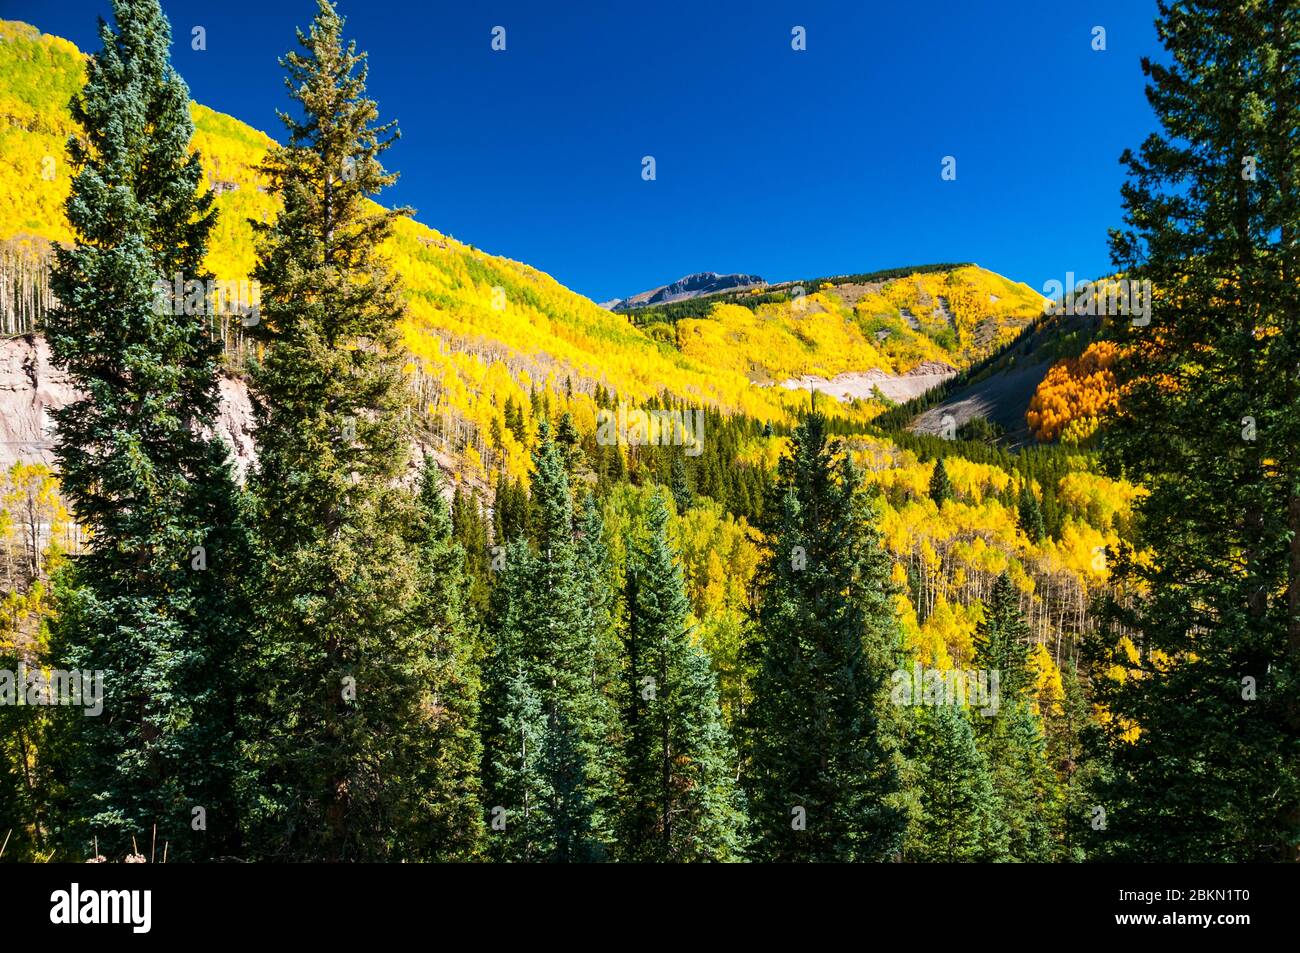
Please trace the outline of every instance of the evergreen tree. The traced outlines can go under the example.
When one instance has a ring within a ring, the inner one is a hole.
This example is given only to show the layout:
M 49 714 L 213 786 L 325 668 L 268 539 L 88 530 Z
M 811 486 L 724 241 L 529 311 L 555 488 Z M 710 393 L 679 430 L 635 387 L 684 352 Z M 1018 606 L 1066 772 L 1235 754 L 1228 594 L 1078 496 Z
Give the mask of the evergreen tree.
M 982 619 L 977 625 L 973 640 L 977 667 L 999 673 L 999 687 L 1003 697 L 1027 698 L 1032 680 L 1030 665 L 1031 635 L 1029 627 L 1019 610 L 1019 595 L 1009 575 L 1004 572 L 996 579 Z
M 503 416 L 506 427 L 513 435 L 516 441 L 522 445 L 526 443 L 526 427 L 522 409 L 512 397 L 508 397 L 503 408 Z
M 572 483 L 576 469 L 582 458 L 581 437 L 574 423 L 571 415 L 566 411 L 561 417 L 556 427 L 556 442 L 560 446 L 565 465 L 566 473 Z
M 504 546 L 517 538 L 527 538 L 531 532 L 528 496 L 523 484 L 517 481 L 512 484 L 503 474 L 498 480 L 495 490 L 493 513 L 493 543 L 497 546 Z
M 993 781 L 1000 827 L 1006 831 L 1008 859 L 1031 862 L 1052 860 L 1052 823 L 1062 795 L 1046 758 L 1042 724 L 1032 709 L 1033 676 L 1030 664 L 1031 633 L 1018 608 L 1018 594 L 1008 574 L 1004 573 L 996 581 L 982 621 L 977 625 L 974 641 L 976 667 L 998 677 L 998 696 L 995 703 L 983 708 L 974 717 L 976 738 Z
M 1054 840 L 1059 845 L 1060 859 L 1067 862 L 1080 862 L 1086 859 L 1085 851 L 1091 830 L 1091 808 L 1099 803 L 1094 791 L 1105 764 L 1089 750 L 1095 743 L 1097 734 L 1091 715 L 1092 706 L 1080 681 L 1077 666 L 1071 661 L 1061 667 L 1063 693 L 1058 704 L 1047 707 L 1043 716 L 1047 760 L 1058 778 L 1060 794 L 1055 815 L 1051 820 Z
M 491 572 L 488 528 L 474 491 L 467 492 L 458 487 L 453 495 L 452 516 L 453 535 L 465 555 L 464 571 L 466 583 L 465 597 L 469 625 L 479 633 L 487 621 L 490 602 L 489 596 Z
M 608 482 L 613 485 L 625 481 L 627 477 L 627 465 L 622 448 L 615 443 L 605 447 L 605 471 L 608 475 Z
M 541 700 L 522 660 L 514 662 L 512 671 L 504 671 L 509 661 L 500 658 L 494 673 L 499 679 L 499 697 L 489 694 L 485 709 L 485 736 L 492 740 L 485 747 L 484 774 L 491 831 L 489 838 L 490 856 L 498 860 L 529 861 L 546 860 L 554 853 L 554 846 L 548 809 L 552 800 L 550 780 L 542 765 L 549 734 Z M 529 558 L 521 541 L 509 547 L 518 560 Z
M 753 650 L 757 656 L 753 703 L 747 714 L 747 763 L 744 770 L 755 836 L 754 857 L 775 860 L 878 860 L 894 854 L 899 846 L 904 816 L 890 801 L 898 787 L 896 755 L 881 722 L 882 687 L 899 641 L 891 598 L 890 570 L 868 502 L 862 495 L 860 474 L 846 455 L 836 464 L 838 446 L 827 442 L 825 419 L 813 413 L 799 426 L 779 467 L 779 479 L 767 511 L 775 517 L 769 531 L 772 547 L 760 570 Z
M 1025 862 L 1047 862 L 1055 859 L 1054 823 L 1061 808 L 1062 792 L 1046 758 L 1042 725 L 1027 700 L 1003 698 L 995 715 L 984 717 L 977 713 L 977 742 L 987 762 L 995 794 L 999 825 L 1006 833 L 1007 859 Z
M 1036 544 L 1042 541 L 1046 532 L 1042 510 L 1035 495 L 1026 483 L 1022 486 L 1017 508 L 1018 524 L 1030 541 Z
M 1114 778 L 1100 792 L 1108 823 L 1103 838 L 1112 857 L 1183 861 L 1250 861 L 1300 858 L 1300 443 L 1300 245 L 1296 240 L 1300 223 L 1300 72 L 1295 61 L 1300 9 L 1294 2 L 1224 4 L 1160 2 L 1157 32 L 1169 56 L 1143 61 L 1148 96 L 1161 128 L 1122 158 L 1130 173 L 1123 190 L 1125 228 L 1112 234 L 1112 258 L 1131 280 L 1150 280 L 1154 293 L 1149 321 L 1137 314 L 1114 321 L 1109 331 L 1123 347 L 1125 384 L 1117 417 L 1103 439 L 1106 465 L 1150 491 L 1135 504 L 1139 560 L 1118 552 L 1113 569 L 1129 601 L 1113 603 L 1107 630 L 1089 651 L 1100 670 L 1118 665 L 1126 678 L 1097 677 L 1092 684 L 1107 711 Z M 1117 643 L 1130 634 L 1135 658 Z
M 403 311 L 396 280 L 378 253 L 401 209 L 383 212 L 367 200 L 396 179 L 378 161 L 397 135 L 391 124 L 376 127 L 376 104 L 365 96 L 366 59 L 341 38 L 343 23 L 328 0 L 318 0 L 318 12 L 308 34 L 298 33 L 299 49 L 283 58 L 290 95 L 302 115 L 282 114 L 290 139 L 267 155 L 264 171 L 283 207 L 273 224 L 256 223 L 265 359 L 251 368 L 259 458 L 251 484 L 257 500 L 258 558 L 256 637 L 262 688 L 248 714 L 253 737 L 246 756 L 258 773 L 248 790 L 250 818 L 261 852 L 276 857 L 338 860 L 398 857 L 407 847 L 394 835 L 428 819 L 422 789 L 431 737 L 440 635 L 413 624 L 430 581 L 421 575 L 421 551 L 406 538 L 417 519 L 413 498 L 396 483 L 406 469 L 409 447 L 398 323 Z
M 997 797 L 985 758 L 979 750 L 966 709 L 953 703 L 914 708 L 916 724 L 909 754 L 920 780 L 919 807 L 907 834 L 907 859 L 923 862 L 984 862 L 1005 859 L 1007 835 L 999 817 Z
M 67 839 L 74 856 L 83 856 L 95 836 L 107 855 L 122 856 L 153 824 L 180 857 L 214 856 L 237 842 L 233 797 L 239 618 L 231 593 L 241 568 L 240 506 L 223 443 L 210 437 L 217 416 L 220 345 L 207 333 L 203 262 L 214 221 L 211 193 L 198 194 L 203 177 L 200 156 L 187 150 L 193 133 L 187 87 L 169 63 L 170 29 L 156 0 L 114 0 L 115 27 L 100 21 L 101 50 L 86 61 L 86 82 L 70 106 L 79 134 L 69 138 L 69 157 L 76 172 L 66 209 L 76 243 L 56 251 L 50 286 L 59 302 L 45 321 L 54 364 L 65 370 L 81 396 L 54 412 L 61 486 L 88 540 L 57 585 L 58 605 L 50 656 L 62 668 L 104 673 L 102 717 L 63 717 L 58 742 Z M 194 808 L 202 808 L 208 829 L 195 832 L 191 822 Z
M 535 464 L 532 501 L 536 551 L 522 537 L 510 543 L 494 612 L 494 633 L 486 683 L 484 772 L 488 804 L 506 816 L 508 836 L 491 838 L 489 848 L 498 859 L 576 861 L 603 859 L 607 849 L 601 806 L 613 797 L 601 780 L 611 732 L 598 678 L 599 613 L 592 607 L 594 576 L 586 571 L 575 539 L 573 506 L 561 451 L 543 422 Z M 531 735 L 541 740 L 541 750 L 526 743 Z
M 1044 528 L 1044 537 L 1060 538 L 1064 517 L 1061 507 L 1054 492 L 1045 492 L 1043 498 L 1042 509 Z
M 586 689 L 590 691 L 588 718 L 595 741 L 588 772 L 595 814 L 594 831 L 604 844 L 612 842 L 616 835 L 614 825 L 618 811 L 617 795 L 621 765 L 619 746 L 620 725 L 616 693 L 621 659 L 621 648 L 616 621 L 615 581 L 611 572 L 611 558 L 605 543 L 603 521 L 599 504 L 589 493 L 583 498 L 577 520 L 576 560 L 580 598 L 577 604 L 579 630 L 586 633 L 583 650 L 591 653 Z
M 937 457 L 929 486 L 929 495 L 934 502 L 941 507 L 944 502 L 953 499 L 953 492 L 950 480 L 942 459 Z
M 427 457 L 422 468 L 412 535 L 417 554 L 420 593 L 411 622 L 412 628 L 425 634 L 429 655 L 424 728 L 426 749 L 419 761 L 420 776 L 414 786 L 423 804 L 413 813 L 414 827 L 404 832 L 404 842 L 418 857 L 434 860 L 475 860 L 481 848 L 483 833 L 480 774 L 482 750 L 477 727 L 479 682 L 476 647 L 467 612 L 464 552 L 453 536 L 453 526 L 441 488 L 441 477 L 435 463 Z
M 51 738 L 51 710 L 45 707 L 24 705 L 20 707 L 6 707 L 0 720 L 0 827 L 11 840 L 4 854 L 12 860 L 24 862 L 38 861 L 46 850 L 50 824 L 49 802 L 52 794 L 50 754 L 59 755 L 58 748 L 47 748 Z M 26 653 L 20 649 L 15 629 L 7 618 L 0 622 L 0 671 L 17 673 L 20 664 L 29 663 Z
M 619 848 L 626 859 L 636 861 L 730 860 L 738 855 L 741 815 L 737 808 L 727 734 L 722 722 L 714 676 L 706 652 L 692 641 L 684 578 L 667 539 L 669 510 L 661 494 L 653 494 L 647 518 L 647 540 L 631 554 L 628 575 L 628 617 L 625 637 L 626 661 L 622 693 L 625 742 L 624 813 L 620 827 Z
M 687 476 L 683 453 L 673 453 L 671 468 L 671 489 L 678 514 L 685 513 L 690 507 L 693 501 L 693 496 Z

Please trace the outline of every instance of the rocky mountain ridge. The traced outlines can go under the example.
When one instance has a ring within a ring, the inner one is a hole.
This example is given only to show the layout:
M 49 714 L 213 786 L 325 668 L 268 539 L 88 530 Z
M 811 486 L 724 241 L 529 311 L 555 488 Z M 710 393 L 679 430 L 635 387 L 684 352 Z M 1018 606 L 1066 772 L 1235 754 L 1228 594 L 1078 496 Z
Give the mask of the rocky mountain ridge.
M 714 272 L 700 272 L 685 276 L 673 282 L 626 298 L 616 299 L 603 303 L 602 307 L 615 311 L 626 311 L 638 308 L 707 296 L 724 292 L 765 286 L 766 282 L 760 276 L 740 274 L 721 274 Z

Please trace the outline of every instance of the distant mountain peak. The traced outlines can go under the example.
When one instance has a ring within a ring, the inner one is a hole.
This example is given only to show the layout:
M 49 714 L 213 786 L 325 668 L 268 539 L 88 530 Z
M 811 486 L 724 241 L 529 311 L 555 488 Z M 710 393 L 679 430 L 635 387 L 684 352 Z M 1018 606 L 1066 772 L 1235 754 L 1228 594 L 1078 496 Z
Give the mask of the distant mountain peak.
M 625 311 L 648 306 L 695 298 L 723 292 L 765 285 L 765 281 L 760 276 L 741 274 L 721 274 L 714 272 L 700 272 L 685 276 L 671 283 L 624 298 L 603 302 L 602 307 L 616 311 Z

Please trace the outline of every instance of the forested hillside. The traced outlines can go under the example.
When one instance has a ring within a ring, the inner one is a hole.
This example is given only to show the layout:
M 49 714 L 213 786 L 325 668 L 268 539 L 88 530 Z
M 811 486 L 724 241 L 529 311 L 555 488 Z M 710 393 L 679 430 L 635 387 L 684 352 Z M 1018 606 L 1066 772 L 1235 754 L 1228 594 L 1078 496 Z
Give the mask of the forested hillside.
M 716 368 L 737 370 L 762 383 L 809 374 L 824 376 L 876 369 L 902 374 L 927 361 L 944 362 L 961 369 L 997 351 L 1042 313 L 1044 299 L 1026 286 L 969 264 L 928 266 L 786 283 L 632 311 L 631 319 L 654 337 L 674 343 L 682 352 Z
M 682 319 L 652 310 L 625 317 L 611 314 L 529 266 L 474 249 L 411 219 L 399 220 L 385 249 L 402 279 L 409 307 L 402 331 L 413 360 L 407 375 L 430 416 L 431 438 L 464 463 L 466 476 L 480 480 L 525 476 L 528 449 L 513 438 L 504 412 L 508 401 L 524 407 L 532 390 L 549 390 L 585 429 L 594 429 L 597 387 L 636 403 L 663 392 L 680 399 L 763 420 L 790 422 L 809 404 L 806 392 L 753 387 L 807 374 L 826 375 L 875 369 L 901 374 L 928 360 L 962 367 L 1007 341 L 1042 308 L 1042 298 L 1026 287 L 969 265 L 818 279 L 797 299 L 788 283 L 737 306 L 707 298 L 704 312 Z M 71 44 L 21 23 L 0 22 L 0 140 L 4 146 L 0 164 L 0 242 L 3 246 L 5 328 L 10 333 L 33 328 L 43 299 L 50 244 L 70 239 L 62 207 L 71 185 L 62 143 L 73 130 L 66 107 L 79 81 L 83 57 Z M 266 221 L 278 207 L 257 167 L 273 140 L 235 119 L 194 104 L 192 149 L 199 153 L 218 214 L 205 264 L 219 280 L 248 280 L 254 264 L 251 220 Z M 239 321 L 219 320 L 234 371 L 239 371 L 246 336 Z M 852 407 L 824 404 L 823 412 L 865 422 L 885 406 L 867 399 Z
M 1196 361 L 1210 359 L 1229 394 L 1243 343 L 1294 334 L 1266 320 L 1237 338 L 1143 340 L 1121 323 L 1044 320 L 1041 295 L 972 264 L 924 266 L 737 291 L 614 315 L 531 267 L 469 247 L 385 205 L 393 131 L 330 0 L 285 60 L 289 111 L 279 140 L 197 105 L 168 63 L 168 21 L 156 0 L 117 0 L 104 48 L 90 56 L 22 24 L 0 23 L 0 297 L 7 335 L 42 334 L 78 396 L 52 411 L 55 467 L 15 465 L 0 487 L 3 600 L 0 670 L 100 672 L 105 719 L 56 703 L 0 708 L 0 822 L 16 860 L 122 859 L 151 827 L 177 860 L 588 861 L 1071 861 L 1152 854 L 1170 859 L 1244 860 L 1294 855 L 1295 737 L 1285 706 L 1233 707 L 1243 672 L 1274 693 L 1294 664 L 1280 647 L 1300 630 L 1300 581 L 1287 576 L 1287 536 L 1268 529 L 1295 446 L 1284 439 L 1226 455 L 1221 485 L 1193 446 L 1166 435 L 1207 415 Z M 961 373 L 949 388 L 897 408 L 879 392 L 843 401 L 798 382 L 874 372 L 900 376 L 929 363 Z M 1196 801 L 1195 773 L 1226 758 L 1236 728 L 1276 775 L 1214 805 Z M 979 407 L 938 427 L 908 426 L 1010 375 L 1019 380 L 1016 421 L 1047 445 L 1025 446 Z M 246 479 L 233 468 L 218 429 L 220 382 L 235 376 L 248 386 L 257 454 Z M 1213 839 L 1163 826 L 1159 793 L 1173 738 L 1197 756 L 1178 797 Z M 256 308 L 187 311 L 186 279 L 255 284 Z M 1275 372 L 1224 418 L 1284 426 L 1287 375 Z M 1197 543 L 1179 528 L 1177 481 L 1196 465 Z M 1239 520 L 1215 502 L 1236 473 L 1252 489 Z M 1173 700 L 1212 742 L 1207 752 L 1158 706 Z M 1161 278 L 1191 281 L 1168 261 Z M 1130 209 L 1133 228 L 1159 227 Z M 1225 520 L 1233 545 L 1215 549 Z
M 512 478 L 525 474 L 527 453 L 507 429 L 504 410 L 508 399 L 525 406 L 533 389 L 548 389 L 589 428 L 594 427 L 594 395 L 598 386 L 636 403 L 665 390 L 678 398 L 764 419 L 789 420 L 809 403 L 806 395 L 752 388 L 744 373 L 655 342 L 628 323 L 528 266 L 477 250 L 410 219 L 399 220 L 385 250 L 402 279 L 409 306 L 402 332 L 413 360 L 406 373 L 430 415 L 434 436 L 465 463 L 468 475 L 483 479 L 504 469 Z M 71 185 L 63 144 L 73 130 L 66 108 L 79 83 L 84 58 L 71 44 L 21 23 L 0 22 L 0 141 L 4 146 L 0 164 L 0 242 L 4 243 L 6 329 L 11 333 L 34 328 L 40 308 L 22 302 L 41 297 L 50 244 L 71 239 L 62 207 Z M 205 264 L 219 280 L 249 280 L 254 264 L 251 220 L 267 221 L 278 205 L 257 168 L 273 140 L 237 120 L 195 104 L 191 108 L 195 131 L 190 147 L 202 157 L 205 185 L 212 189 L 218 214 Z M 246 334 L 238 321 L 219 321 L 234 370 L 240 369 Z

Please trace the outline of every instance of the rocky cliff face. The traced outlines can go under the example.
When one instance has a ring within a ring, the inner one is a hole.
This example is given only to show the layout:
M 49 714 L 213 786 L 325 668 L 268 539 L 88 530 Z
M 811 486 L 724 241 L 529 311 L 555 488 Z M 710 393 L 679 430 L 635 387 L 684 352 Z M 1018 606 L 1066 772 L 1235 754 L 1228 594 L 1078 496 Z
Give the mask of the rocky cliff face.
M 53 424 L 48 409 L 66 405 L 77 396 L 66 375 L 51 366 L 49 350 L 42 337 L 15 337 L 0 343 L 0 467 L 8 469 L 15 461 L 53 463 Z
M 615 311 L 620 311 L 700 297 L 726 291 L 764 285 L 763 279 L 756 275 L 733 274 L 723 275 L 711 272 L 704 272 L 686 276 L 672 283 L 622 299 L 605 302 L 602 306 Z
M 65 406 L 79 396 L 67 375 L 52 366 L 49 348 L 42 336 L 29 335 L 0 341 L 0 468 L 7 469 L 16 461 L 44 463 L 53 466 L 53 423 L 49 409 Z M 247 387 L 242 381 L 224 378 L 220 382 L 221 404 L 216 428 L 218 436 L 230 447 L 241 480 L 256 457 L 252 436 L 252 409 Z
M 824 393 L 841 402 L 847 402 L 857 399 L 871 399 L 876 390 L 890 400 L 901 403 L 915 398 L 955 376 L 958 370 L 945 362 L 926 361 L 904 374 L 893 374 L 879 369 L 841 373 L 829 379 L 814 375 L 807 375 L 782 381 L 781 386 L 787 389 L 804 389 Z

